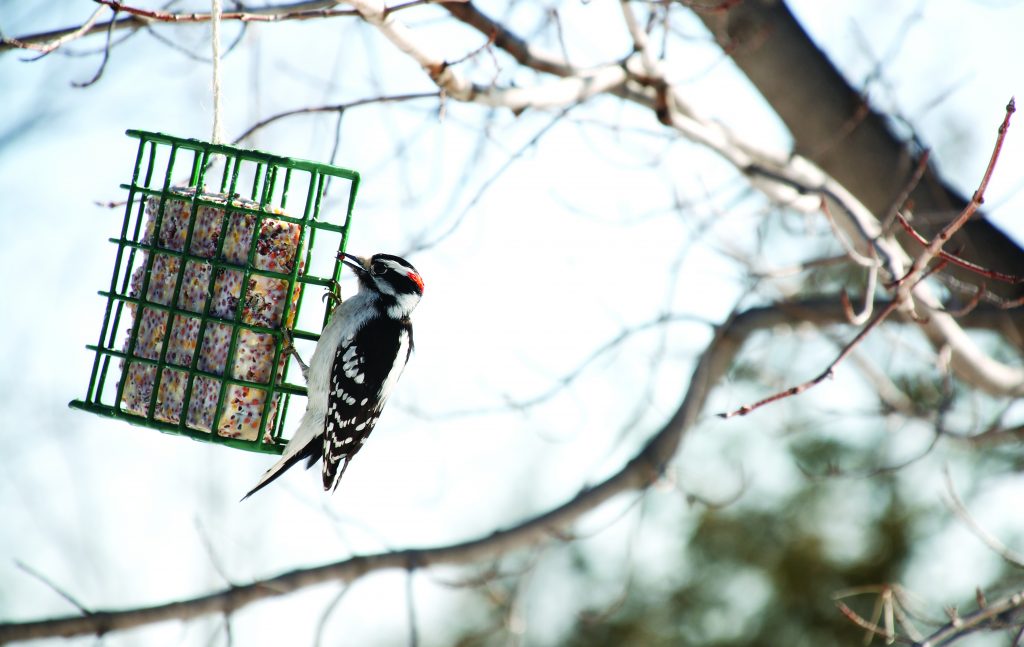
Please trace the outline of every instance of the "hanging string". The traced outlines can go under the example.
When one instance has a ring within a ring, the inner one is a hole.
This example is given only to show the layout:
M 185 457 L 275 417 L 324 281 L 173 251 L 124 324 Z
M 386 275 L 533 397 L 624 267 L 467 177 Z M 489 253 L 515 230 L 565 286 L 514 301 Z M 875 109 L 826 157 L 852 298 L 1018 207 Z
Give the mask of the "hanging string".
M 212 51 L 212 83 L 213 105 L 213 121 L 212 140 L 216 145 L 223 142 L 223 128 L 221 118 L 221 88 L 220 65 L 221 54 L 220 49 L 220 32 L 222 9 L 221 0 L 211 0 L 211 29 Z

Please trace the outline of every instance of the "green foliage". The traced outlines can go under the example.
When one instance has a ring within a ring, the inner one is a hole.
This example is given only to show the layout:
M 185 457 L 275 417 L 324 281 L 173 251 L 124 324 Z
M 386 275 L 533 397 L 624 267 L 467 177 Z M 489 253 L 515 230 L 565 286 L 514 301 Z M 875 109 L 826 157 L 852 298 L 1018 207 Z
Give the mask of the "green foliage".
M 817 520 L 817 511 L 833 495 L 835 486 L 827 487 L 811 482 L 769 509 L 753 509 L 739 505 L 703 512 L 692 536 L 682 548 L 692 573 L 664 595 L 648 590 L 635 592 L 621 610 L 602 622 L 578 621 L 564 646 L 631 645 L 694 645 L 721 647 L 768 645 L 817 646 L 857 644 L 864 634 L 839 612 L 833 600 L 836 593 L 852 587 L 868 587 L 896 581 L 910 553 L 913 514 L 900 499 L 894 480 L 882 478 L 876 488 L 879 513 L 864 520 L 868 542 L 854 558 L 833 554 Z M 867 595 L 846 602 L 868 617 L 874 597 Z M 744 587 L 744 583 L 760 581 L 764 586 Z

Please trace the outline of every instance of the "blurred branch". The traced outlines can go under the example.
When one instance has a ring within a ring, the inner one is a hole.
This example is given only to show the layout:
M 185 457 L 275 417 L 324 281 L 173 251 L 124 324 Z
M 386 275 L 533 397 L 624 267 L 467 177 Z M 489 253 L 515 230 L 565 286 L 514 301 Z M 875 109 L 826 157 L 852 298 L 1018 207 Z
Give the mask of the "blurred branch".
M 1010 549 L 975 520 L 966 507 L 958 494 L 948 469 L 944 473 L 945 484 L 949 499 L 947 503 L 952 510 L 979 540 L 1008 563 L 1017 568 L 1024 568 L 1024 556 Z
M 59 35 L 47 34 L 45 38 L 39 39 L 35 36 L 29 36 L 21 38 L 0 38 L 0 51 L 7 49 L 20 48 L 40 52 L 39 56 L 32 60 L 36 60 L 50 53 L 66 43 L 93 32 L 97 21 L 104 9 L 101 5 L 93 13 L 81 26 L 73 29 L 63 30 Z M 113 20 L 100 26 L 96 31 L 106 28 L 109 34 L 111 27 L 116 21 Z
M 440 92 L 426 92 L 374 97 L 352 101 L 347 103 L 318 106 L 311 106 L 277 113 L 254 124 L 233 140 L 234 145 L 240 143 L 257 131 L 281 119 L 304 114 L 314 114 L 332 112 L 341 113 L 352 108 L 373 104 L 402 102 L 428 98 L 440 98 Z
M 106 32 L 106 37 L 103 50 L 101 62 L 96 72 L 89 80 L 82 82 L 72 82 L 72 86 L 78 88 L 84 88 L 92 85 L 98 81 L 101 77 L 106 68 L 110 55 L 111 46 L 112 46 L 113 23 L 110 23 Z
M 21 561 L 16 561 L 16 566 L 44 584 L 78 609 L 82 613 L 87 615 L 91 613 L 89 609 L 79 602 L 76 598 L 38 571 Z
M 1010 616 L 1024 607 L 1024 589 L 994 601 L 984 603 L 979 609 L 969 614 L 962 616 L 954 612 L 950 621 L 940 629 L 920 641 L 913 643 L 917 647 L 940 647 L 951 644 L 970 633 L 983 629 L 989 629 L 996 630 L 1019 624 L 1020 620 L 1013 621 Z
M 870 621 L 856 612 L 838 598 L 869 592 L 865 587 L 847 590 L 836 595 L 835 603 L 840 612 L 853 623 L 869 632 L 864 644 L 870 644 L 870 638 L 876 635 L 884 638 L 887 644 L 899 643 L 922 647 L 939 647 L 950 645 L 971 633 L 981 630 L 997 631 L 1009 628 L 1017 628 L 1022 624 L 1017 612 L 1024 607 L 1024 591 L 1019 591 L 991 602 L 987 602 L 979 590 L 977 596 L 979 609 L 964 616 L 959 615 L 955 608 L 946 609 L 949 621 L 928 636 L 922 636 L 913 624 L 906 610 L 905 591 L 898 585 L 887 585 L 882 587 Z M 896 628 L 896 621 L 907 635 L 901 635 Z M 878 622 L 884 613 L 885 626 L 879 626 Z
M 205 615 L 230 613 L 251 603 L 327 582 L 351 582 L 369 573 L 387 569 L 408 569 L 410 564 L 422 569 L 431 566 L 465 564 L 491 559 L 510 551 L 540 544 L 554 538 L 566 537 L 565 530 L 583 515 L 622 493 L 649 487 L 659 479 L 676 452 L 683 435 L 698 419 L 709 392 L 727 371 L 746 339 L 756 331 L 785 324 L 843 322 L 845 315 L 837 299 L 820 299 L 752 308 L 736 314 L 718 327 L 713 338 L 699 358 L 682 401 L 673 414 L 638 453 L 618 471 L 596 485 L 585 487 L 574 497 L 562 504 L 511 527 L 474 539 L 449 545 L 399 550 L 354 557 L 316 567 L 299 569 L 244 585 L 233 585 L 206 595 L 153 606 L 119 610 L 95 610 L 85 615 L 0 624 L 0 642 L 60 636 L 98 635 L 168 620 L 185 620 Z M 999 325 L 986 308 L 979 308 L 965 317 L 964 324 L 985 327 Z

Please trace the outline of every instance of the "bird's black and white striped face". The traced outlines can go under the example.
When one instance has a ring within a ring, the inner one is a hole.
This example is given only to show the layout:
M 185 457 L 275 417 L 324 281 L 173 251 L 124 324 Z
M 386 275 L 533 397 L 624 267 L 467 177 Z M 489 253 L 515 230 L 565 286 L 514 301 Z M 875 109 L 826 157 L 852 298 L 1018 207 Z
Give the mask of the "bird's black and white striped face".
M 355 271 L 362 287 L 386 301 L 390 316 L 397 318 L 408 317 L 419 301 L 423 293 L 424 285 L 420 274 L 408 261 L 393 255 L 378 253 L 369 258 L 364 258 L 349 254 L 340 255 L 339 259 Z

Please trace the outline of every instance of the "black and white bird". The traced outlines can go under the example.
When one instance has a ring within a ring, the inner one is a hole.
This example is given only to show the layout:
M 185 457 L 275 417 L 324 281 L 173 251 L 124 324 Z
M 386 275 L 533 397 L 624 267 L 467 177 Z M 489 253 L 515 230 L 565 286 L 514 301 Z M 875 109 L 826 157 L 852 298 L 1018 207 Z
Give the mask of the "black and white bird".
M 322 478 L 325 491 L 336 488 L 350 460 L 361 448 L 374 426 L 413 349 L 413 331 L 410 316 L 422 296 L 424 284 L 417 270 L 404 259 L 389 254 L 375 254 L 369 259 L 340 253 L 337 258 L 353 269 L 359 280 L 359 292 L 335 308 L 323 331 L 307 367 L 293 350 L 307 384 L 308 398 L 305 412 L 295 433 L 286 446 L 280 460 L 269 469 L 243 500 L 270 483 L 299 461 L 307 460 L 307 469 L 322 457 Z

